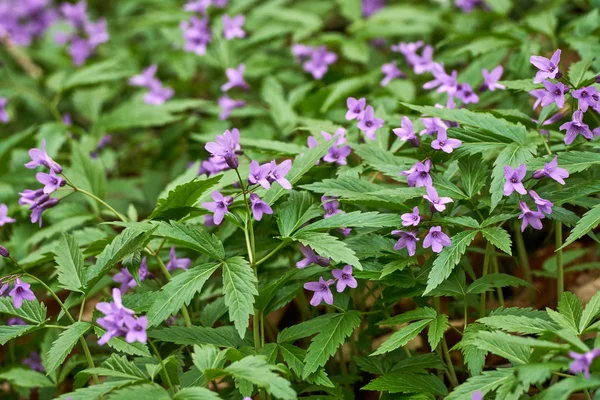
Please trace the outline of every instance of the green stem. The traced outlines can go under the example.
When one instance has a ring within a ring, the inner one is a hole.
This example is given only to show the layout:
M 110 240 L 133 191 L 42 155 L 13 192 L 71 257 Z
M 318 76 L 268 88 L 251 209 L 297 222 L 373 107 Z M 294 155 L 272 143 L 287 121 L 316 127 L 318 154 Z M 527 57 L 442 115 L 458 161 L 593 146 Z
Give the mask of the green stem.
M 492 246 L 488 241 L 486 248 L 482 273 L 482 277 L 486 276 L 488 272 L 491 255 L 493 250 Z M 486 311 L 486 293 L 485 291 L 481 294 L 480 305 L 480 318 L 485 317 Z
M 86 341 L 85 341 L 84 337 L 80 337 L 80 342 L 84 352 L 86 360 L 88 364 L 89 368 L 95 368 L 95 365 L 88 346 Z M 99 384 L 100 383 L 97 375 L 93 374 L 93 379 L 95 384 Z
M 440 351 L 445 359 L 447 366 L 448 364 L 447 376 L 451 383 L 453 387 L 458 386 L 458 380 L 449 353 L 448 347 L 444 336 L 441 342 L 442 346 L 441 347 L 441 351 L 439 345 L 436 350 L 440 356 Z M 433 304 L 436 311 L 439 315 L 441 312 L 441 306 L 439 297 L 433 297 Z
M 85 295 L 80 306 L 80 310 L 79 314 L 78 321 L 81 321 L 82 319 L 83 314 L 86 300 Z
M 504 307 L 505 303 L 504 302 L 504 298 L 501 287 L 497 287 L 496 289 L 498 298 L 501 306 Z M 499 269 L 497 257 L 494 255 L 492 255 L 492 261 L 493 269 L 494 273 L 499 274 Z
M 523 269 L 524 274 L 527 282 L 532 285 L 532 276 L 527 254 L 522 233 L 517 222 L 514 227 L 516 247 L 517 247 L 517 253 L 520 265 Z M 530 294 L 530 298 L 533 303 L 535 300 L 535 291 L 533 287 L 534 286 L 530 286 L 529 290 Z
M 58 325 L 46 324 L 45 323 L 44 327 L 49 328 L 63 329 L 63 330 L 67 329 L 67 327 Z
M 463 298 L 464 306 L 464 326 L 463 330 L 464 332 L 467 328 L 468 324 L 468 309 L 467 298 L 466 294 Z
M 561 248 L 563 243 L 562 224 L 561 222 L 555 222 L 555 244 L 557 249 L 556 253 L 557 275 L 557 300 L 561 300 L 560 299 L 564 291 L 564 275 L 563 256 L 563 252 Z
M 282 242 L 274 249 L 264 257 L 256 262 L 255 265 L 256 266 L 257 266 L 265 262 L 278 252 L 279 250 L 287 244 L 286 242 Z
M 164 371 L 164 375 L 166 378 L 167 383 L 172 393 L 174 394 L 177 392 L 174 387 L 171 381 L 170 377 L 163 360 L 155 346 L 152 341 L 152 340 L 148 339 L 148 343 L 158 358 L 160 362 L 162 370 L 163 373 Z

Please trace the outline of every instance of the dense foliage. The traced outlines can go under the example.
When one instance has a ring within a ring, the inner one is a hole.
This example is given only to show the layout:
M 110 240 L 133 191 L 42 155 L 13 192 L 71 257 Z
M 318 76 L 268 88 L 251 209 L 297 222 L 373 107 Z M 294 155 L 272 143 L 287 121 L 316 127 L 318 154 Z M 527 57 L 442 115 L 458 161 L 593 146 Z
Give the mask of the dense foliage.
M 134 0 L 61 3 L 48 0 L 0 0 L 0 340 L 4 397 L 80 399 L 372 399 L 535 399 L 600 398 L 600 367 L 593 362 L 600 353 L 600 293 L 581 297 L 568 290 L 575 287 L 574 275 L 588 281 L 599 266 L 596 228 L 600 223 L 599 93 L 600 1 L 402 0 Z

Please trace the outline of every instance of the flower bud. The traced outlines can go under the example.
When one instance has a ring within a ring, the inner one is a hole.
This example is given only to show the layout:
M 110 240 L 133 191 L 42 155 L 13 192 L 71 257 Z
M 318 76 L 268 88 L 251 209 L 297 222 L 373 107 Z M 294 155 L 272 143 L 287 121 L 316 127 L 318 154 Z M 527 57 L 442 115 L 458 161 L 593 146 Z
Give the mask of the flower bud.
M 600 83 L 600 75 L 597 75 L 595 78 L 595 82 L 598 83 Z
M 555 77 L 556 81 L 557 80 L 561 79 L 563 75 L 562 72 L 558 71 Z
M 0 256 L 5 257 L 10 257 L 10 253 L 9 253 L 8 249 L 1 245 L 0 246 Z

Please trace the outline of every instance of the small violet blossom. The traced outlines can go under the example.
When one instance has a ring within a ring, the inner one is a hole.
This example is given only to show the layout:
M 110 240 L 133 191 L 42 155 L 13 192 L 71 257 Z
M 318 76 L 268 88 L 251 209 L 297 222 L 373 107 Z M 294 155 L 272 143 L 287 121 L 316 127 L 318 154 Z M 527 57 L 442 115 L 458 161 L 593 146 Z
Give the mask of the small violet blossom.
M 506 180 L 504 187 L 504 195 L 509 196 L 515 191 L 524 196 L 527 192 L 523 185 L 522 181 L 526 174 L 526 164 L 521 164 L 515 169 L 509 166 L 508 165 L 504 167 L 504 176 Z
M 448 154 L 452 153 L 454 149 L 460 147 L 462 144 L 461 140 L 449 138 L 447 136 L 447 131 L 444 129 L 438 129 L 437 138 L 431 142 L 431 146 L 433 149 L 440 150 Z
M 271 170 L 267 178 L 271 183 L 276 182 L 280 184 L 284 189 L 291 190 L 292 186 L 290 182 L 285 178 L 292 166 L 292 161 L 288 159 L 284 161 L 277 165 L 275 161 L 271 161 Z
M 28 357 L 27 357 L 22 360 L 22 364 L 28 365 L 29 366 L 31 370 L 35 371 L 44 372 L 46 371 L 42 363 L 41 357 L 40 357 L 39 353 L 38 353 L 34 351 L 30 352 Z
M 402 226 L 417 226 L 420 222 L 419 207 L 415 206 L 412 213 L 405 213 L 401 215 L 402 222 Z
M 522 212 L 517 218 L 522 220 L 521 231 L 524 231 L 527 226 L 530 225 L 537 230 L 542 230 L 542 224 L 541 219 L 544 219 L 544 214 L 539 211 L 531 211 L 527 205 L 524 201 L 520 201 L 519 206 Z
M 454 96 L 461 100 L 465 104 L 479 103 L 479 98 L 477 94 L 476 94 L 468 83 L 462 83 L 457 85 L 457 89 Z M 453 108 L 453 102 L 449 100 L 449 104 L 448 108 Z
M 483 90 L 495 91 L 497 89 L 506 89 L 505 85 L 500 85 L 498 82 L 501 78 L 503 74 L 503 66 L 499 65 L 500 66 L 495 67 L 492 71 L 488 72 L 487 69 L 482 69 L 482 73 L 484 80 L 484 82 L 481 88 L 483 92 Z
M 325 281 L 321 276 L 318 282 L 309 282 L 304 284 L 304 288 L 314 292 L 314 294 L 310 301 L 310 304 L 315 307 L 319 305 L 323 300 L 325 303 L 330 305 L 333 304 L 333 295 L 330 288 L 330 285 L 333 284 L 333 280 Z
M 596 357 L 600 356 L 600 348 L 597 348 L 582 354 L 577 353 L 572 351 L 569 352 L 569 356 L 574 360 L 569 364 L 569 369 L 571 373 L 575 374 L 583 372 L 586 379 L 590 379 L 590 368 L 592 363 Z
M 234 109 L 244 107 L 246 104 L 246 102 L 242 100 L 236 100 L 232 99 L 225 95 L 218 98 L 218 106 L 220 107 L 221 111 L 219 115 L 219 120 L 227 120 Z
M 128 343 L 132 343 L 137 342 L 146 343 L 147 339 L 147 335 L 146 331 L 148 320 L 146 316 L 142 316 L 136 319 L 132 318 L 125 318 L 125 324 L 128 330 L 126 334 L 125 338 Z
M 533 179 L 540 179 L 544 177 L 549 177 L 553 179 L 562 185 L 566 184 L 564 180 L 569 177 L 569 173 L 566 169 L 558 167 L 558 162 L 557 160 L 558 156 L 555 156 L 552 161 L 544 165 L 543 169 L 535 171 L 533 174 Z
M 178 259 L 176 256 L 175 246 L 172 246 L 170 250 L 170 259 L 166 266 L 169 271 L 172 271 L 178 268 L 180 268 L 184 270 L 187 270 L 191 264 L 192 263 L 191 259 L 187 258 L 182 258 Z
M 13 304 L 16 309 L 20 309 L 24 300 L 32 301 L 36 299 L 34 293 L 30 289 L 30 284 L 23 282 L 20 278 L 16 278 L 14 287 L 9 293 L 13 300 Z
M 101 302 L 96 304 L 96 309 L 103 313 L 105 317 L 98 318 L 96 321 L 106 332 L 102 335 L 98 341 L 98 345 L 105 345 L 111 338 L 119 336 L 125 336 L 128 331 L 126 321 L 130 318 L 134 318 L 134 311 L 123 306 L 121 297 L 121 293 L 119 289 L 113 288 L 112 294 L 113 296 L 113 302 Z
M 440 226 L 433 226 L 428 233 L 423 242 L 423 247 L 427 248 L 431 247 L 432 251 L 436 253 L 441 252 L 443 248 L 451 245 L 451 241 L 449 237 L 442 231 Z
M 431 203 L 432 207 L 439 212 L 443 212 L 446 208 L 446 204 L 454 201 L 448 197 L 439 197 L 437 190 L 432 186 L 426 186 L 427 195 L 422 196 Z
M 399 250 L 405 248 L 407 249 L 409 256 L 413 256 L 416 252 L 416 243 L 420 240 L 417 236 L 417 231 L 415 230 L 411 231 L 395 230 L 390 233 L 401 238 L 397 241 L 394 246 L 394 250 Z
M 541 101 L 542 107 L 546 107 L 554 103 L 560 108 L 564 107 L 564 103 L 565 99 L 564 96 L 569 90 L 568 86 L 560 82 L 558 82 L 555 84 L 547 80 L 542 83 L 546 89 L 544 96 Z
M 596 87 L 590 86 L 588 87 L 584 87 L 577 90 L 573 90 L 572 97 L 578 99 L 578 106 L 581 111 L 586 112 L 589 107 L 596 108 L 598 107 L 598 100 L 599 100 Z
M 366 106 L 366 99 L 364 98 L 356 99 L 352 97 L 348 97 L 346 102 L 347 102 L 348 111 L 347 112 L 345 118 L 349 121 L 354 119 L 361 120 Z
M 44 185 L 43 192 L 46 194 L 50 194 L 66 184 L 66 181 L 58 176 L 56 174 L 52 169 L 49 173 L 39 172 L 36 174 L 36 178 L 40 183 Z
M 564 144 L 570 145 L 576 139 L 577 135 L 581 135 L 589 140 L 593 139 L 594 134 L 593 134 L 588 125 L 583 122 L 583 112 L 580 110 L 573 112 L 572 121 L 562 124 L 559 129 L 567 131 L 564 138 Z
M 417 52 L 424 45 L 424 41 L 418 41 L 416 42 L 401 42 L 396 45 L 392 45 L 391 48 L 392 51 L 401 53 L 405 58 L 407 63 L 412 67 L 419 61 L 419 56 Z
M 229 81 L 221 86 L 221 90 L 225 92 L 233 88 L 238 87 L 247 90 L 251 87 L 245 82 L 243 75 L 245 70 L 245 64 L 240 63 L 237 68 L 227 68 L 226 73 L 227 79 Z
M 223 196 L 220 192 L 216 191 L 211 193 L 214 202 L 208 202 L 202 203 L 202 207 L 212 212 L 213 212 L 213 221 L 215 225 L 220 225 L 224 218 L 225 214 L 229 212 L 228 208 L 233 202 L 233 198 L 230 196 Z
M 164 87 L 160 81 L 156 80 L 149 86 L 149 91 L 145 94 L 143 98 L 145 103 L 151 105 L 161 105 L 174 96 L 174 89 L 168 87 Z
M 444 121 L 439 118 L 421 118 L 421 122 L 424 124 L 425 129 L 419 132 L 420 136 L 427 135 L 432 135 L 437 133 L 441 130 L 447 130 L 448 126 L 444 122 Z
M 263 214 L 269 214 L 267 215 L 273 214 L 273 210 L 267 203 L 260 199 L 256 193 L 251 193 L 250 196 L 251 207 L 254 218 L 259 222 L 262 218 Z
M 223 35 L 226 40 L 231 40 L 235 38 L 243 38 L 246 36 L 246 32 L 242 28 L 245 22 L 245 15 L 238 15 L 231 17 L 226 14 L 222 16 L 223 28 Z
M 530 62 L 539 70 L 534 79 L 534 83 L 538 84 L 542 82 L 547 79 L 555 79 L 559 73 L 558 63 L 560 62 L 561 50 L 557 49 L 554 53 L 550 59 L 540 56 L 530 56 Z
M 323 161 L 330 163 L 334 163 L 338 165 L 347 165 L 347 158 L 350 154 L 352 150 L 350 146 L 336 146 L 334 145 L 328 149 L 327 154 L 323 157 Z
M 254 159 L 250 164 L 250 170 L 248 178 L 248 182 L 251 184 L 258 184 L 265 188 L 265 189 L 269 189 L 271 185 L 267 178 L 271 170 L 271 165 L 272 164 L 268 163 L 261 165 L 256 161 Z
M 534 201 L 538 208 L 538 211 L 543 213 L 549 215 L 552 213 L 552 208 L 554 204 L 551 201 L 541 198 L 535 191 L 531 190 L 528 192 L 530 196 Z
M 180 27 L 183 33 L 183 37 L 185 42 L 184 49 L 187 52 L 194 53 L 201 56 L 205 54 L 207 46 L 212 41 L 212 33 L 209 26 L 209 22 L 208 18 L 199 18 L 195 16 L 191 16 L 189 20 L 181 22 Z
M 343 292 L 346 287 L 355 288 L 357 287 L 357 283 L 356 279 L 352 275 L 352 265 L 346 265 L 341 269 L 333 269 L 332 274 L 337 280 L 336 289 L 339 293 Z
M 238 158 L 236 152 L 241 149 L 239 144 L 240 138 L 240 132 L 236 127 L 231 130 L 227 130 L 221 135 L 216 135 L 216 142 L 209 142 L 205 145 L 205 149 L 214 156 L 222 157 L 230 168 L 235 169 L 239 166 Z
M 52 160 L 48 155 L 46 151 L 46 142 L 44 139 L 42 142 L 42 149 L 33 148 L 29 150 L 29 155 L 32 161 L 25 164 L 25 167 L 31 169 L 35 168 L 39 166 L 44 166 L 48 168 L 58 174 L 62 173 L 62 168 L 59 164 Z
M 372 106 L 367 106 L 362 116 L 357 125 L 358 128 L 365 133 L 366 136 L 371 140 L 375 140 L 376 130 L 384 126 L 384 120 L 374 116 L 374 110 Z
M 309 246 L 300 245 L 300 250 L 304 257 L 304 258 L 297 262 L 296 265 L 297 268 L 301 269 L 305 268 L 313 263 L 324 267 L 330 265 L 330 261 L 328 258 L 317 255 Z
M 401 140 L 405 141 L 409 141 L 414 147 L 419 147 L 420 141 L 415 132 L 411 120 L 407 117 L 403 115 L 400 128 L 395 128 L 392 130 L 396 136 L 398 136 Z
M 405 77 L 405 74 L 398 69 L 396 61 L 382 65 L 381 71 L 384 75 L 384 77 L 380 83 L 381 86 L 384 87 L 388 85 L 393 79 Z
M 407 176 L 407 182 L 409 187 L 415 187 L 432 186 L 432 179 L 429 173 L 431 166 L 431 160 L 426 160 L 424 163 L 419 161 L 413 165 L 410 169 L 406 171 L 402 171 L 401 174 Z
M 5 123 L 5 124 L 9 122 L 9 118 L 8 114 L 6 110 L 6 106 L 8 101 L 7 98 L 1 97 L 0 98 L 0 122 Z
M 421 56 L 414 60 L 415 62 L 413 65 L 413 70 L 416 74 L 420 75 L 426 72 L 431 72 L 434 67 L 433 56 L 433 46 L 428 45 L 423 48 Z
M 533 110 L 534 110 L 540 105 L 541 105 L 542 100 L 546 94 L 548 92 L 544 89 L 535 89 L 528 92 L 528 93 L 536 99 L 533 105 Z
M 120 289 L 122 294 L 123 293 L 127 292 L 129 289 L 137 286 L 137 282 L 127 268 L 122 268 L 121 271 L 113 276 L 113 281 L 121 284 Z M 147 263 L 147 259 L 148 258 L 144 257 L 141 262 L 139 269 L 139 280 L 144 281 L 150 274 L 148 270 Z
M 30 219 L 32 223 L 39 222 L 39 226 L 42 227 L 42 218 L 41 218 L 43 211 L 47 210 L 47 209 L 55 207 L 59 203 L 59 199 L 55 198 L 49 198 L 48 194 L 43 194 L 35 201 L 31 204 L 30 208 L 31 212 Z
M 304 70 L 312 74 L 313 78 L 318 80 L 322 79 L 325 74 L 328 70 L 328 66 L 333 63 L 337 61 L 337 56 L 334 52 L 329 52 L 325 46 L 321 46 L 314 49 L 313 50 L 310 55 L 310 59 L 303 64 Z
M 21 318 L 16 317 L 12 317 L 7 320 L 7 325 L 10 326 L 27 325 Z
M 6 204 L 0 204 L 0 227 L 6 224 L 15 223 L 16 219 L 9 217 L 8 216 L 8 208 Z
M 471 399 L 472 400 L 484 400 L 484 396 L 482 392 L 480 391 L 476 391 L 472 394 Z

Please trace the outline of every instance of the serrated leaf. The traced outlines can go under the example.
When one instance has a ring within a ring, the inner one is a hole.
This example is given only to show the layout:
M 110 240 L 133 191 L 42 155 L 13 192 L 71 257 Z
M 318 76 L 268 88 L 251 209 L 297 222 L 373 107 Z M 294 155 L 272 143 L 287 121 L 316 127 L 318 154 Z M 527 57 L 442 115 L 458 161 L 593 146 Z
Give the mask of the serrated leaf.
M 207 389 L 202 387 L 189 387 L 187 388 L 183 388 L 173 395 L 172 399 L 175 400 L 221 400 L 218 394 Z
M 494 163 L 494 167 L 492 173 L 492 179 L 490 187 L 491 199 L 491 205 L 492 211 L 498 204 L 503 196 L 503 187 L 505 182 L 504 173 L 504 167 L 508 165 L 514 168 L 518 167 L 520 164 L 525 163 L 532 158 L 536 150 L 536 145 L 534 144 L 523 145 L 519 143 L 509 143 L 499 154 Z
M 55 261 L 57 264 L 58 280 L 62 287 L 71 291 L 75 291 L 83 293 L 86 281 L 85 277 L 84 260 L 83 254 L 73 236 L 67 233 L 62 233 L 61 237 L 58 242 L 55 251 Z
M 101 199 L 105 198 L 107 185 L 105 168 L 99 159 L 95 159 L 89 156 L 89 152 L 77 141 L 71 141 L 71 167 L 69 168 L 68 175 L 73 183 L 77 186 L 92 193 Z M 97 201 L 89 197 L 86 197 L 89 202 L 95 210 L 99 209 Z
M 483 163 L 480 158 L 474 156 L 472 157 L 464 157 L 459 160 L 460 178 L 466 194 L 468 198 L 474 198 L 484 186 L 488 175 L 487 172 L 487 164 Z
M 288 343 L 284 343 L 282 344 L 278 344 L 278 348 L 280 352 L 283 359 L 288 366 L 297 376 L 302 377 L 304 370 L 304 360 L 306 355 L 306 351 L 300 348 L 295 346 Z
M 586 60 L 584 59 L 571 64 L 569 68 L 568 74 L 569 80 L 574 87 L 579 87 L 582 82 L 586 72 L 592 64 L 594 60 Z
M 438 224 L 446 224 L 456 226 L 468 227 L 476 229 L 480 227 L 478 221 L 471 217 L 465 216 L 460 216 L 456 217 L 446 217 L 436 218 L 432 220 L 433 223 Z
M 160 222 L 154 234 L 157 236 L 164 237 L 177 244 L 204 254 L 216 259 L 221 260 L 225 259 L 225 251 L 222 242 L 214 235 L 207 232 L 203 227 L 188 225 L 174 221 L 170 221 L 170 223 L 164 222 Z
M 444 314 L 439 314 L 435 319 L 431 321 L 428 331 L 428 341 L 430 345 L 432 350 L 435 350 L 440 342 L 444 336 L 445 331 L 449 328 L 448 316 Z
M 247 328 L 249 324 L 249 316 L 253 314 L 255 297 L 258 293 L 256 286 L 256 278 L 249 263 L 243 257 L 234 257 L 222 262 L 222 269 L 223 289 L 225 302 L 229 309 L 229 315 L 231 322 L 232 320 L 241 338 L 244 337 Z
M 12 368 L 0 373 L 0 380 L 6 380 L 16 386 L 24 388 L 48 388 L 55 387 L 55 384 L 47 377 L 43 373 L 20 367 Z
M 552 350 L 565 350 L 569 348 L 569 345 L 555 343 L 547 341 L 526 337 L 517 336 L 498 331 L 492 332 L 479 332 L 478 337 L 474 339 L 474 344 L 481 349 L 495 354 L 505 358 L 515 363 L 526 364 L 529 360 L 531 347 Z
M 262 99 L 269 105 L 272 118 L 278 128 L 289 129 L 296 124 L 297 117 L 293 109 L 286 100 L 283 88 L 279 81 L 273 76 L 269 76 L 264 79 L 260 93 Z
M 561 328 L 555 323 L 547 319 L 533 318 L 528 316 L 506 315 L 491 315 L 491 316 L 480 318 L 478 322 L 495 329 L 499 329 L 506 332 L 526 334 L 541 334 L 545 332 L 554 332 Z
M 170 400 L 171 398 L 169 392 L 156 383 L 143 383 L 125 387 L 111 392 L 110 397 L 111 400 L 129 400 L 133 398 L 159 400 Z
M 19 337 L 28 333 L 34 330 L 40 326 L 34 325 L 15 325 L 11 326 L 7 325 L 0 325 L 0 345 L 4 345 L 10 340 Z
M 230 364 L 225 370 L 235 378 L 246 380 L 257 386 L 264 388 L 276 397 L 285 400 L 293 400 L 297 398 L 296 392 L 292 388 L 291 383 L 274 372 L 278 367 L 268 364 L 263 356 L 248 356 L 240 360 Z
M 155 326 L 159 324 L 170 316 L 177 313 L 181 309 L 184 304 L 188 305 L 196 293 L 200 292 L 208 279 L 220 265 L 208 263 L 200 265 L 192 268 L 174 277 L 171 281 L 161 288 L 154 302 L 147 313 L 148 323 L 149 326 Z
M 236 330 L 233 326 L 226 326 L 214 328 L 209 328 L 197 326 L 186 327 L 182 326 L 172 326 L 167 328 L 150 330 L 148 334 L 151 338 L 166 342 L 169 342 L 182 345 L 211 344 L 222 347 L 235 347 L 239 346 L 241 340 Z
M 301 338 L 311 336 L 319 332 L 324 324 L 328 324 L 330 320 L 337 318 L 337 314 L 330 313 L 328 314 L 324 314 L 310 320 L 301 322 L 295 325 L 286 328 L 279 332 L 277 339 L 277 343 L 293 342 Z
M 484 395 L 495 390 L 511 379 L 514 374 L 514 368 L 501 368 L 495 370 L 483 372 L 481 375 L 471 377 L 465 382 L 457 387 L 448 395 L 447 400 L 471 400 L 474 392 L 479 391 Z
M 277 215 L 278 215 L 277 221 L 280 233 L 283 239 L 284 238 L 290 237 L 291 234 L 303 225 L 312 219 L 322 215 L 322 211 L 319 207 L 313 200 L 309 193 L 292 191 L 287 202 L 282 205 Z
M 571 232 L 566 240 L 563 244 L 558 250 L 562 249 L 569 245 L 589 232 L 600 224 L 600 204 L 598 204 L 583 215 L 583 217 L 578 221 L 576 225 L 571 231 Z
M 77 69 L 62 85 L 62 90 L 67 90 L 75 87 L 96 84 L 111 81 L 128 77 L 134 75 L 135 71 L 128 69 L 126 64 L 124 65 L 123 60 L 115 59 L 99 62 Z
M 378 322 L 378 325 L 400 325 L 409 322 L 417 320 L 426 319 L 430 321 L 436 318 L 437 314 L 434 308 L 428 307 L 421 307 L 414 310 L 409 311 L 386 319 L 382 321 Z
M 372 72 L 371 74 L 339 80 L 329 87 L 331 90 L 322 105 L 320 110 L 323 114 L 335 103 L 359 91 L 360 89 L 376 79 L 375 75 Z
M 581 299 L 574 294 L 569 292 L 564 292 L 559 300 L 558 304 L 557 309 L 560 314 L 565 317 L 569 324 L 569 327 L 575 332 L 579 332 L 579 326 L 582 315 L 583 309 Z
M 446 396 L 448 392 L 445 385 L 437 376 L 430 374 L 408 374 L 405 372 L 392 372 L 384 375 L 371 381 L 369 384 L 361 388 L 361 390 L 383 391 L 391 393 L 429 393 L 435 396 Z
M 352 249 L 349 248 L 346 244 L 335 237 L 325 233 L 315 232 L 300 232 L 293 235 L 292 239 L 312 248 L 319 255 L 330 258 L 336 262 L 348 264 L 359 270 L 363 269 L 362 265 Z
M 478 294 L 486 292 L 492 289 L 510 286 L 516 287 L 521 286 L 526 286 L 531 287 L 531 285 L 526 281 L 516 277 L 510 275 L 504 274 L 489 274 L 474 281 L 467 289 L 467 293 L 474 294 Z
M 119 372 L 126 375 L 129 379 L 146 378 L 147 376 L 132 362 L 127 360 L 126 356 L 121 356 L 113 354 L 101 364 L 102 368 L 114 371 Z
M 111 132 L 128 130 L 132 128 L 139 128 L 165 125 L 177 121 L 179 117 L 173 114 L 165 107 L 144 104 L 140 98 L 139 100 L 122 103 L 114 109 L 103 115 L 101 117 L 94 127 L 97 130 L 101 130 Z
M 304 369 L 303 378 L 304 378 L 316 371 L 321 367 L 334 355 L 337 350 L 360 324 L 361 320 L 359 312 L 353 310 L 338 315 L 327 322 L 327 324 L 322 326 L 321 330 L 312 340 L 304 360 L 305 365 Z
M 60 334 L 57 340 L 53 342 L 52 346 L 47 354 L 46 373 L 51 374 L 54 370 L 58 368 L 69 354 L 75 345 L 79 340 L 90 328 L 92 324 L 85 322 L 76 322 L 60 333 Z
M 504 229 L 500 227 L 495 226 L 493 227 L 487 227 L 480 230 L 480 231 L 487 241 L 499 249 L 510 255 L 512 255 L 511 247 L 512 243 L 511 238 L 508 232 Z
M 332 229 L 344 227 L 354 228 L 359 227 L 379 228 L 386 227 L 396 227 L 401 225 L 402 221 L 399 215 L 393 214 L 383 214 L 376 212 L 365 212 L 355 211 L 353 212 L 336 214 L 328 218 L 317 221 L 303 227 L 297 232 L 297 234 L 305 232 L 316 231 L 326 229 Z
M 566 378 L 552 385 L 539 396 L 539 400 L 564 400 L 571 399 L 573 393 L 587 389 L 597 389 L 600 385 L 600 378 L 594 375 L 592 375 L 589 379 L 582 375 L 575 376 Z
M 433 267 L 429 274 L 426 288 L 424 294 L 426 294 L 430 292 L 442 283 L 445 279 L 449 277 L 455 266 L 459 263 L 461 258 L 465 253 L 468 246 L 476 236 L 477 231 L 463 231 L 452 237 L 452 242 L 451 246 L 445 247 L 437 257 L 433 263 Z
M 136 381 L 124 380 L 117 380 L 115 381 L 106 381 L 99 384 L 78 389 L 73 392 L 61 395 L 58 399 L 63 400 L 81 400 L 98 399 L 107 394 L 119 388 L 124 387 L 130 385 Z
M 393 333 L 376 351 L 371 354 L 371 356 L 382 354 L 395 350 L 407 344 L 411 340 L 415 338 L 430 322 L 432 320 L 425 319 L 410 324 Z
M 108 346 L 116 350 L 116 351 L 131 355 L 134 355 L 144 357 L 151 357 L 150 353 L 146 344 L 138 342 L 131 343 L 127 343 L 125 339 L 121 337 L 112 337 L 107 343 Z M 94 327 L 94 332 L 99 339 L 106 331 L 96 325 Z
M 581 316 L 579 323 L 579 333 L 582 334 L 589 326 L 600 313 L 600 292 L 597 292 L 590 300 L 586 306 Z
M 0 313 L 3 313 L 18 317 L 36 324 L 42 324 L 46 319 L 46 308 L 43 303 L 36 301 L 23 301 L 21 308 L 17 309 L 13 306 L 13 301 L 11 297 L 0 297 Z
M 155 208 L 148 219 L 178 220 L 186 216 L 194 207 L 198 200 L 207 190 L 211 188 L 221 180 L 222 175 L 218 175 L 210 178 L 199 180 L 195 180 L 178 186 L 169 192 L 167 197 L 159 199 Z

